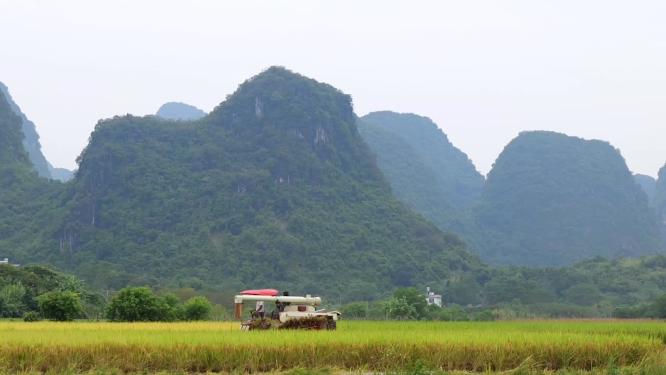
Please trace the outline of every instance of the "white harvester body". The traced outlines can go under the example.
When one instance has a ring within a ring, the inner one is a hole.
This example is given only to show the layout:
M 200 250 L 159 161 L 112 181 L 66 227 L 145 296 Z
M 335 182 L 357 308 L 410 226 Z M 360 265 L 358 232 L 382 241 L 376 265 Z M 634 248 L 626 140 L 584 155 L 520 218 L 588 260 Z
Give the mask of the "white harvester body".
M 264 311 L 265 317 L 284 323 L 288 321 L 309 318 L 320 318 L 325 317 L 329 322 L 329 327 L 335 328 L 335 324 L 341 315 L 339 311 L 327 311 L 323 309 L 316 310 L 316 307 L 321 305 L 321 298 L 308 295 L 304 296 L 274 295 L 264 295 L 240 294 L 235 296 L 234 300 L 235 304 L 235 314 L 237 319 L 242 319 L 243 305 L 246 302 L 252 302 L 275 303 L 276 309 L 273 311 Z M 262 315 L 261 319 L 265 318 Z M 257 318 L 253 316 L 253 319 Z

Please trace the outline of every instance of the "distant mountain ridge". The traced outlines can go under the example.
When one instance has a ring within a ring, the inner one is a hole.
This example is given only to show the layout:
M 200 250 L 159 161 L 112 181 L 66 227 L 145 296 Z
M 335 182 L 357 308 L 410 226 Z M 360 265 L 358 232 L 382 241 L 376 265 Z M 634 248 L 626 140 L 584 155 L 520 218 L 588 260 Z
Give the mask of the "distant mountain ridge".
M 522 133 L 505 147 L 488 176 L 480 204 L 474 213 L 482 244 L 478 249 L 483 259 L 496 263 L 526 265 L 564 265 L 597 256 L 614 257 L 634 257 L 662 252 L 663 248 L 656 219 L 649 207 L 647 197 L 635 181 L 620 153 L 608 143 L 595 140 L 590 141 L 553 132 L 533 131 Z
M 539 266 L 562 266 L 598 256 L 613 258 L 625 256 L 632 257 L 662 253 L 664 246 L 650 202 L 656 188 L 656 182 L 648 176 L 632 175 L 618 151 L 605 142 L 584 140 L 553 132 L 523 132 L 505 148 L 485 181 L 464 153 L 453 146 L 432 121 L 419 115 L 377 112 L 360 118 L 358 124 L 360 133 L 376 155 L 378 164 L 390 183 L 395 195 L 409 206 L 442 229 L 459 234 L 483 260 L 497 264 Z
M 433 222 L 442 230 L 459 232 L 464 230 L 463 224 L 465 213 L 479 198 L 483 187 L 484 177 L 477 171 L 467 155 L 451 144 L 446 135 L 429 118 L 412 114 L 383 111 L 368 114 L 358 119 L 359 132 L 376 156 L 379 167 L 386 176 L 396 196 L 416 211 Z
M 468 208 L 479 199 L 483 186 L 484 178 L 476 169 L 472 162 L 466 154 L 452 144 L 445 133 L 429 118 L 409 113 L 399 113 L 388 111 L 381 111 L 367 114 L 360 119 L 362 124 L 371 124 L 400 137 L 417 153 L 427 167 L 432 171 L 440 186 L 445 192 L 451 205 L 458 208 Z
M 19 107 L 13 100 L 6 85 L 0 82 L 0 90 L 11 109 L 14 113 L 20 117 L 21 121 L 21 129 L 24 136 L 22 141 L 24 148 L 27 153 L 35 171 L 42 177 L 64 181 L 71 180 L 72 172 L 62 168 L 55 168 L 47 161 L 42 152 L 35 124 L 26 117 Z
M 169 120 L 186 121 L 198 120 L 206 116 L 206 112 L 194 106 L 187 104 L 179 102 L 168 102 L 161 106 L 156 113 L 156 116 Z

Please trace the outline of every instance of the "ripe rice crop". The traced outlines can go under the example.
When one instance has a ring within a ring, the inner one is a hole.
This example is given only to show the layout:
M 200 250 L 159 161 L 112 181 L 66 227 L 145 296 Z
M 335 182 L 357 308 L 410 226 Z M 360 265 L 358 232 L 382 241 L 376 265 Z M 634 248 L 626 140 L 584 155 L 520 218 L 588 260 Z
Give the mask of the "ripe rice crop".
M 658 322 L 578 321 L 465 322 L 353 322 L 341 321 L 337 331 L 303 331 L 281 330 L 240 332 L 238 323 L 222 322 L 184 323 L 103 323 L 87 322 L 65 323 L 43 322 L 34 323 L 0 322 L 0 372 L 83 372 L 112 369 L 124 372 L 262 372 L 330 368 L 348 371 L 367 371 L 398 372 L 416 368 L 432 370 L 488 372 L 509 370 L 527 366 L 526 371 L 576 370 L 592 371 L 615 366 L 619 368 L 638 369 L 647 375 L 646 368 L 666 374 L 666 324 Z

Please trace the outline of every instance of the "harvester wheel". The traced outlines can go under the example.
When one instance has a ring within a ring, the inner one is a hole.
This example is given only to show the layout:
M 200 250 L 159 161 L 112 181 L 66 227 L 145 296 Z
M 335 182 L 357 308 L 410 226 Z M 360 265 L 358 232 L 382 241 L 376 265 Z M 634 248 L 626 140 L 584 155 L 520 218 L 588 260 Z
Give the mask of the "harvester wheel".
M 336 330 L 337 326 L 337 322 L 335 320 L 331 319 L 330 318 L 327 322 L 326 329 L 329 330 Z

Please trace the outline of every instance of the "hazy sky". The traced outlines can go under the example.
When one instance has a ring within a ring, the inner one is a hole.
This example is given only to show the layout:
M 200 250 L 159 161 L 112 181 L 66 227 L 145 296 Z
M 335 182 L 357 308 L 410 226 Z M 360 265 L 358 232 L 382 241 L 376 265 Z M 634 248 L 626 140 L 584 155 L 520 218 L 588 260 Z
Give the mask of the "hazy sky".
M 73 168 L 97 120 L 119 114 L 150 114 L 166 101 L 184 101 L 209 111 L 247 78 L 275 64 L 331 84 L 352 95 L 358 115 L 379 109 L 412 112 L 431 117 L 485 174 L 505 144 L 524 129 L 549 129 L 583 137 L 605 139 L 620 148 L 632 171 L 655 175 L 666 159 L 666 1 L 559 0 L 427 1 L 208 1 L 58 1 L 0 0 L 0 77 L 28 117 L 36 123 L 46 157 L 57 166 Z

